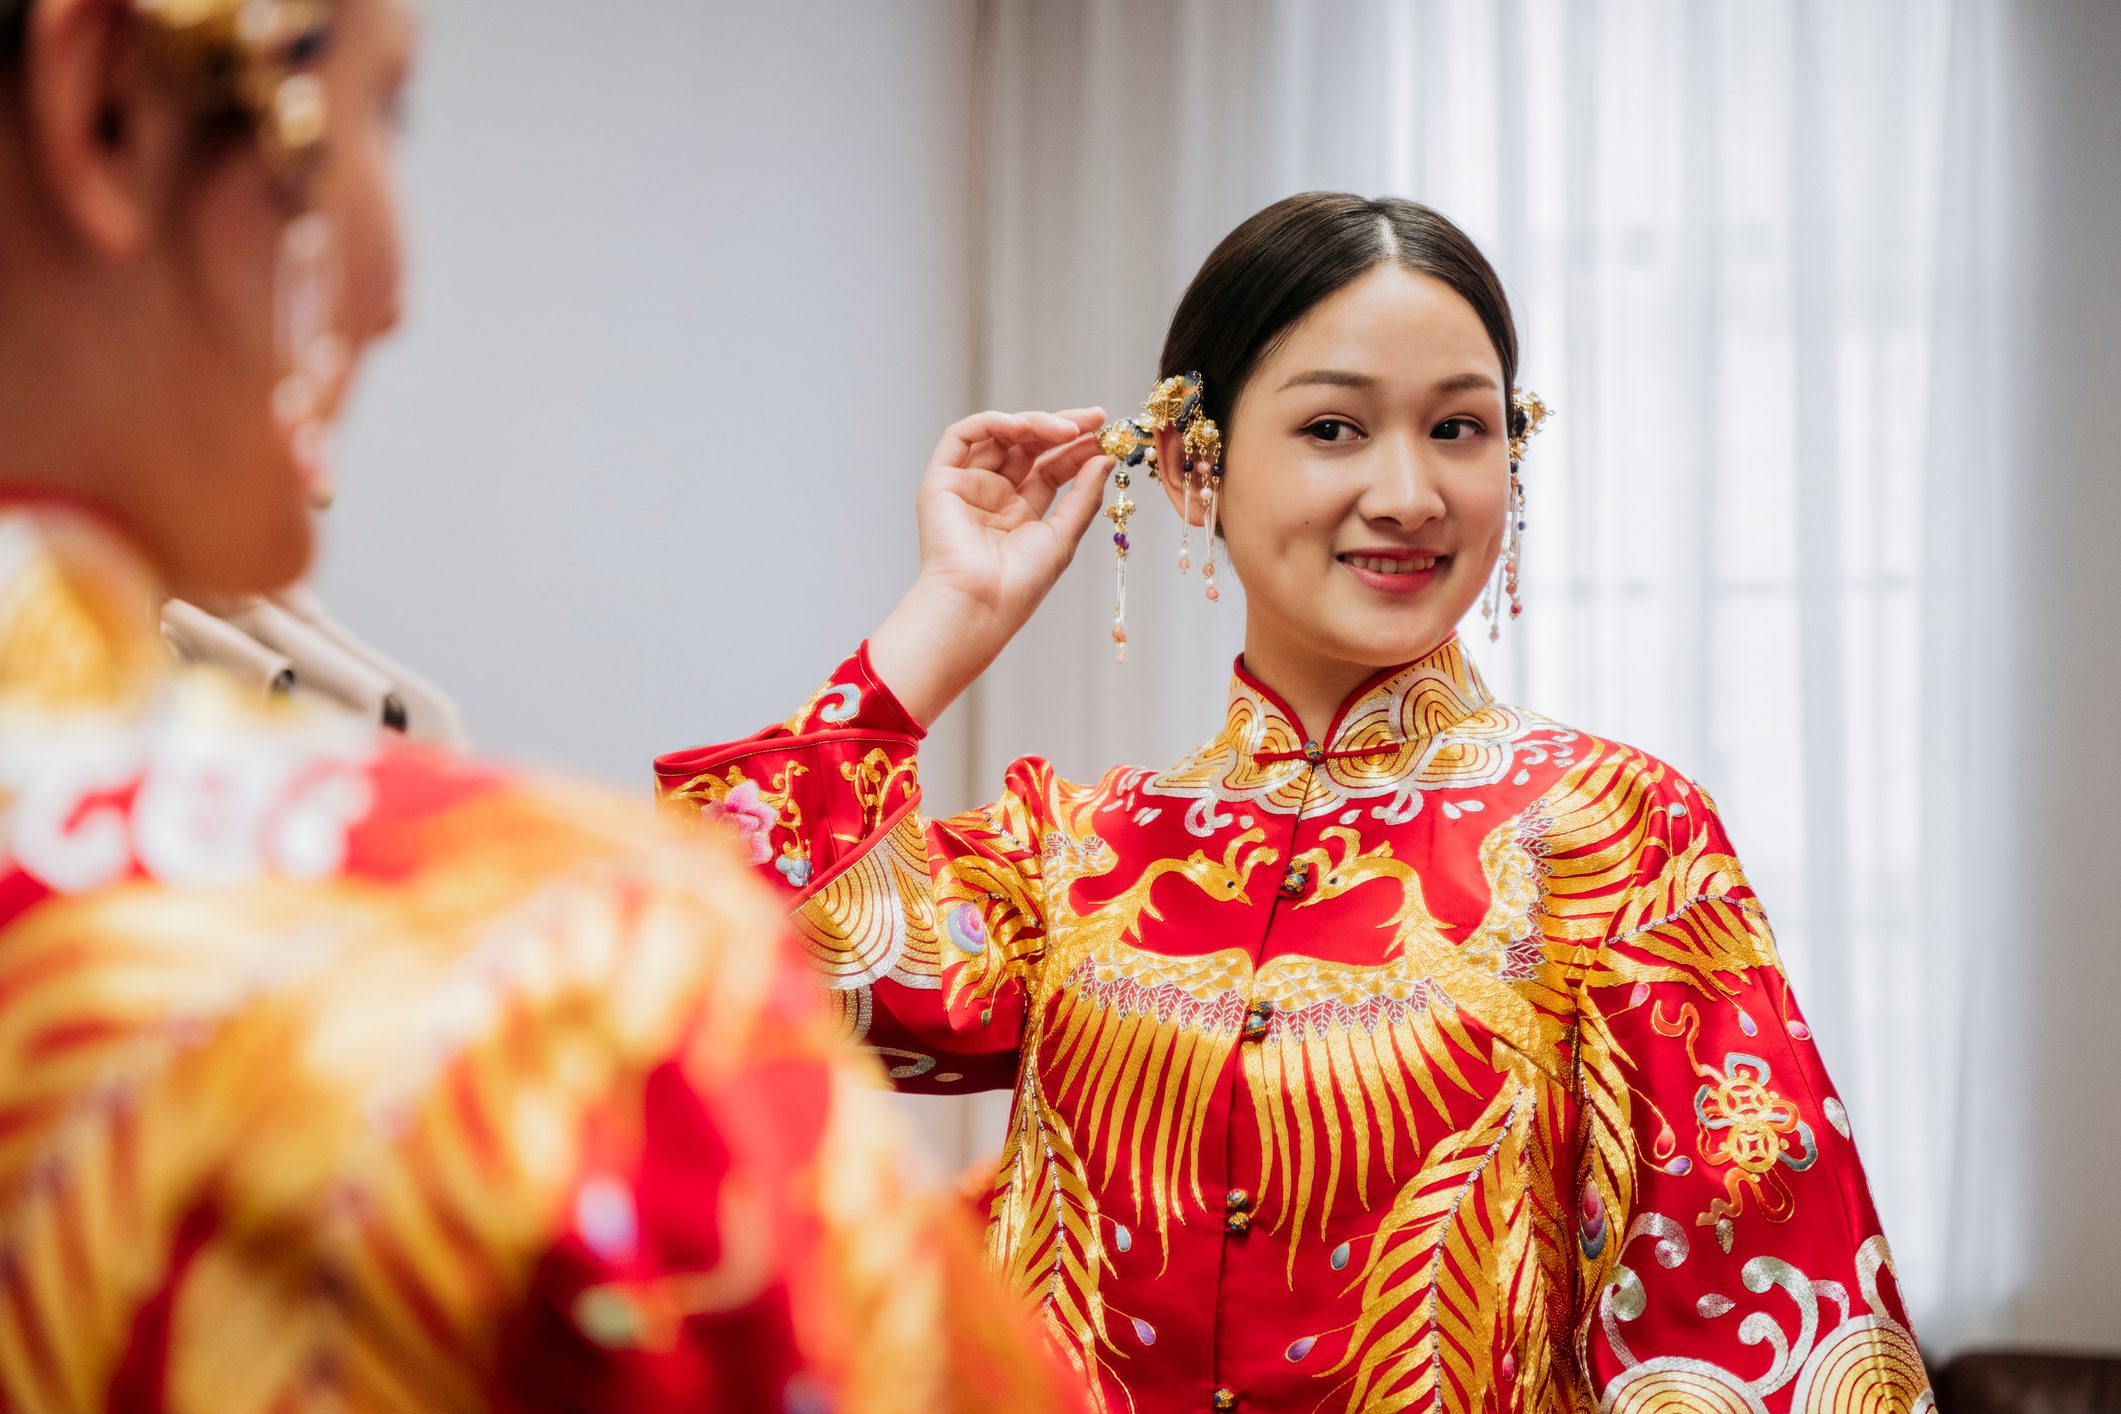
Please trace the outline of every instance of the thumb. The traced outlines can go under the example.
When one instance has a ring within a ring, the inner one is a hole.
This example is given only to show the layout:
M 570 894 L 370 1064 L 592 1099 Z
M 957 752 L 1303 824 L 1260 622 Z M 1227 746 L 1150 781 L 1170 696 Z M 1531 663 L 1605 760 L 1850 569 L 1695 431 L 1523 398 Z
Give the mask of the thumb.
M 1047 521 L 1070 557 L 1090 526 L 1098 517 L 1102 505 L 1105 482 L 1116 463 L 1109 457 L 1100 456 L 1085 466 L 1075 477 L 1066 495 L 1060 501 Z

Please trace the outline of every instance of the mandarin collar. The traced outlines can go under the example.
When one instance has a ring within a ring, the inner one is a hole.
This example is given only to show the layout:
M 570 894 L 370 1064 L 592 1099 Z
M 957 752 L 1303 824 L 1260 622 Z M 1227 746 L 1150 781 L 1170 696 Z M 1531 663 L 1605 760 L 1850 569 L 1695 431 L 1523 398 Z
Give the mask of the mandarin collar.
M 145 554 L 127 532 L 97 508 L 61 496 L 0 490 L 0 709 L 46 711 L 136 706 L 171 668 L 158 630 L 162 590 Z
M 1440 735 L 1495 702 L 1456 632 L 1440 645 L 1416 660 L 1379 672 L 1347 695 L 1321 740 L 1307 737 L 1288 703 L 1249 671 L 1241 656 L 1234 665 L 1224 735 L 1258 765 L 1305 759 L 1313 764 L 1399 752 L 1409 744 Z

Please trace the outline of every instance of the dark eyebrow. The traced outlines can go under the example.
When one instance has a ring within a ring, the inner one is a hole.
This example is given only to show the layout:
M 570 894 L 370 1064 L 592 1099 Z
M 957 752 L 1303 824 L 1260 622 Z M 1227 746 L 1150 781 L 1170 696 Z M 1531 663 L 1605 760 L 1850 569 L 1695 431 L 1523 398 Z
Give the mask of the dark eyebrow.
M 1286 382 L 1278 392 L 1305 385 L 1324 385 L 1364 389 L 1376 387 L 1377 380 L 1369 375 L 1344 370 L 1320 369 L 1298 374 Z
M 1444 380 L 1435 385 L 1433 392 L 1450 393 L 1483 390 L 1496 390 L 1497 384 L 1493 378 L 1483 373 L 1467 372 Z
M 1280 391 L 1307 385 L 1318 385 L 1368 389 L 1376 387 L 1378 380 L 1369 375 L 1346 370 L 1318 369 L 1296 375 L 1283 384 Z M 1438 394 L 1497 389 L 1496 381 L 1485 373 L 1467 372 L 1442 380 L 1432 390 Z

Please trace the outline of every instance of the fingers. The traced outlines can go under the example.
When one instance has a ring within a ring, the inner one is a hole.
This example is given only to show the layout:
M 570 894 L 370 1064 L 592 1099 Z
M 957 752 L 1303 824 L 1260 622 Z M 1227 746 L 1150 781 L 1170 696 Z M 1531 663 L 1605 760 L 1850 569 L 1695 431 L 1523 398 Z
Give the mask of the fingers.
M 1105 481 L 1116 464 L 1111 458 L 1099 455 L 1083 467 L 1047 521 L 1071 556 L 1090 526 L 1098 517 L 1103 500 Z
M 1064 411 L 1056 414 L 1059 418 L 1073 422 L 1079 430 L 1086 432 L 1098 430 L 1106 423 L 1107 417 L 1103 408 L 1091 407 Z
M 956 422 L 946 429 L 931 459 L 933 466 L 969 466 L 975 451 L 994 443 L 1015 440 L 1028 434 L 1028 426 L 1021 416 L 990 411 L 976 414 Z
M 931 466 L 973 467 L 1001 471 L 1013 485 L 1022 482 L 1039 456 L 1052 447 L 1069 442 L 1102 423 L 1102 410 L 1091 408 L 1057 414 L 1037 411 L 1011 414 L 990 411 L 976 414 L 949 426 L 932 456 Z
M 1040 458 L 1056 448 L 1071 443 L 1085 433 L 1075 420 L 1063 415 L 1041 412 L 1020 414 L 1029 429 L 1029 436 L 1010 444 L 996 468 L 1013 486 L 1025 486 L 1032 476 Z
M 978 468 L 943 467 L 938 469 L 929 480 L 928 489 L 961 502 L 974 509 L 995 516 L 1002 515 L 1021 502 L 1017 491 L 995 473 Z
M 1037 458 L 1028 474 L 1017 489 L 1033 515 L 1043 519 L 1061 489 L 1080 473 L 1087 462 L 1098 454 L 1096 436 L 1085 431 L 1062 445 L 1048 449 Z

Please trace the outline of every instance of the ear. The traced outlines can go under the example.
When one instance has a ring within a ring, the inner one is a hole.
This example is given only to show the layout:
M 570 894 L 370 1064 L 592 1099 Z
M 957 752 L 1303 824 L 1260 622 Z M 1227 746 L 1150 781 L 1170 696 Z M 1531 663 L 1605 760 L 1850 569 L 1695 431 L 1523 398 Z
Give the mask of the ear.
M 159 194 L 169 186 L 169 172 L 180 153 L 187 115 L 143 48 L 141 24 L 127 5 L 109 0 L 43 0 L 31 12 L 25 52 L 23 95 L 25 124 L 41 179 L 61 224 L 78 243 L 105 260 L 122 261 L 136 257 L 147 243 Z
M 1159 480 L 1175 511 L 1196 528 L 1204 525 L 1204 505 L 1200 495 L 1203 479 L 1196 474 L 1189 506 L 1185 483 L 1184 468 L 1185 453 L 1180 432 L 1174 428 L 1164 428 L 1155 434 Z

